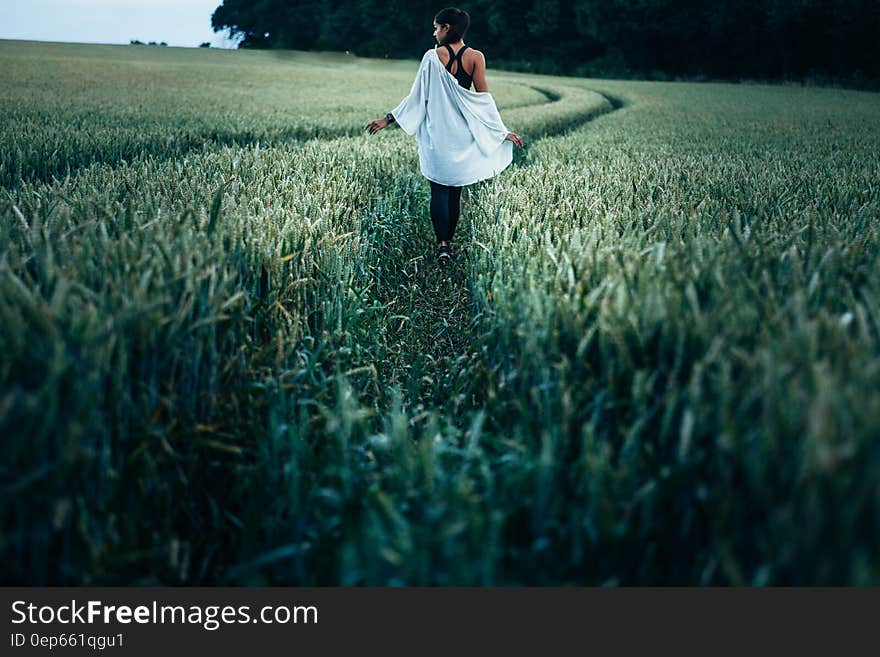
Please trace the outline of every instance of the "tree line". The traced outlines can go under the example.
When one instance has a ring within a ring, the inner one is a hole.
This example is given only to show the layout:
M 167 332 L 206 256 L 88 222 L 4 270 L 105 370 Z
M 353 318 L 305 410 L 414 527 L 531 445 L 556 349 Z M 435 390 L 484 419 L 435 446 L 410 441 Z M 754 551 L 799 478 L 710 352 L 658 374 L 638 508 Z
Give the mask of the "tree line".
M 464 41 L 485 52 L 492 67 L 554 74 L 663 78 L 701 78 L 809 79 L 853 82 L 875 87 L 880 79 L 880 0 L 463 0 L 457 6 L 471 14 L 471 25 Z M 346 51 L 365 57 L 414 58 L 434 45 L 432 20 L 443 4 L 421 0 L 225 0 L 212 14 L 212 28 L 242 39 L 238 47 Z

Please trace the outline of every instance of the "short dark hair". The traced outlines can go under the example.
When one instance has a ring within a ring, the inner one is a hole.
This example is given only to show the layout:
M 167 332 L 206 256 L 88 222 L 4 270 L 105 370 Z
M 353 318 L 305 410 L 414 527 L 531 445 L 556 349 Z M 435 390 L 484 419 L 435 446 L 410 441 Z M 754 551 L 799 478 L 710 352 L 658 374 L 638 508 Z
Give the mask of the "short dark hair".
M 448 7 L 438 12 L 433 21 L 439 25 L 448 24 L 450 28 L 445 40 L 446 43 L 453 43 L 463 38 L 469 26 L 470 18 L 468 13 L 455 7 Z

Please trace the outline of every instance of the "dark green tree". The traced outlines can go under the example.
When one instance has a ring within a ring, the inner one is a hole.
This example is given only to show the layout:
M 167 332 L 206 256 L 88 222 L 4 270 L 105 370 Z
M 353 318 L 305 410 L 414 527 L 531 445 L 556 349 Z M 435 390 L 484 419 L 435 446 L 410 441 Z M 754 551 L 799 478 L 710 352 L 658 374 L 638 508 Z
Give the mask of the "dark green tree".
M 682 76 L 784 78 L 808 77 L 872 80 L 880 80 L 880 57 L 875 42 L 880 31 L 880 2 L 874 0 L 507 0 L 469 0 L 456 5 L 470 13 L 472 21 L 466 42 L 485 52 L 491 65 L 550 73 L 602 72 L 603 64 L 609 73 L 639 76 Z M 241 38 L 240 47 L 349 51 L 361 56 L 414 58 L 433 45 L 432 20 L 443 4 L 419 0 L 224 0 L 212 16 L 212 28 Z

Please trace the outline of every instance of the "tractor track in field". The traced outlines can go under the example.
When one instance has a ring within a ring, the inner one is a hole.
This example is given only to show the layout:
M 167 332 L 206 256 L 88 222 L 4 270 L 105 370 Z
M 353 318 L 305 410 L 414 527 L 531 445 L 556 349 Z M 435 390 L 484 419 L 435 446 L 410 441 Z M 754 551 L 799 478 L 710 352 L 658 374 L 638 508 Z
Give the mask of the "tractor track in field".
M 395 228 L 406 248 L 398 255 L 406 264 L 402 269 L 401 286 L 380 291 L 380 303 L 399 303 L 401 296 L 410 300 L 408 308 L 395 311 L 394 315 L 405 314 L 408 319 L 388 328 L 399 341 L 399 347 L 385 368 L 380 387 L 386 390 L 395 387 L 402 391 L 404 404 L 414 415 L 424 410 L 442 408 L 454 416 L 461 417 L 462 411 L 473 410 L 483 406 L 482 394 L 464 388 L 465 382 L 457 375 L 477 355 L 471 352 L 471 332 L 474 328 L 474 302 L 469 281 L 468 260 L 476 246 L 473 227 L 474 217 L 470 211 L 469 195 L 474 193 L 471 185 L 463 191 L 461 216 L 453 243 L 456 254 L 450 263 L 441 266 L 436 262 L 434 237 L 429 212 L 429 193 L 427 189 L 416 204 L 408 203 L 406 210 L 398 213 Z M 598 112 L 593 109 L 556 128 L 543 131 L 527 143 L 533 144 L 547 138 L 561 135 L 578 128 L 594 118 L 624 106 L 621 101 L 602 95 L 608 102 L 608 109 Z M 510 167 L 528 167 L 526 147 L 517 151 Z M 548 104 L 556 102 L 561 96 L 533 87 L 548 97 Z

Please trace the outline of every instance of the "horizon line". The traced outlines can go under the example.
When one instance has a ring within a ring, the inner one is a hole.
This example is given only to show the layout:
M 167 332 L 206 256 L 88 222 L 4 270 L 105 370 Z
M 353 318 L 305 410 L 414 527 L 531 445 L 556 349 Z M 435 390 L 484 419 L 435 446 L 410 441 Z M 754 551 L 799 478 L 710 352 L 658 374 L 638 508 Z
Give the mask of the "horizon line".
M 145 45 L 150 45 L 150 42 L 143 41 L 139 44 L 128 42 L 87 41 L 66 41 L 55 39 L 25 38 L 10 37 L 0 37 L 0 41 L 12 41 L 67 44 L 96 45 L 126 46 Z M 179 48 L 201 48 L 201 45 L 176 45 L 166 42 L 166 45 L 160 47 Z M 228 50 L 239 49 L 237 44 L 230 47 L 217 46 L 210 42 L 207 43 L 211 43 L 211 48 Z M 161 45 L 160 41 L 153 41 L 153 45 Z

